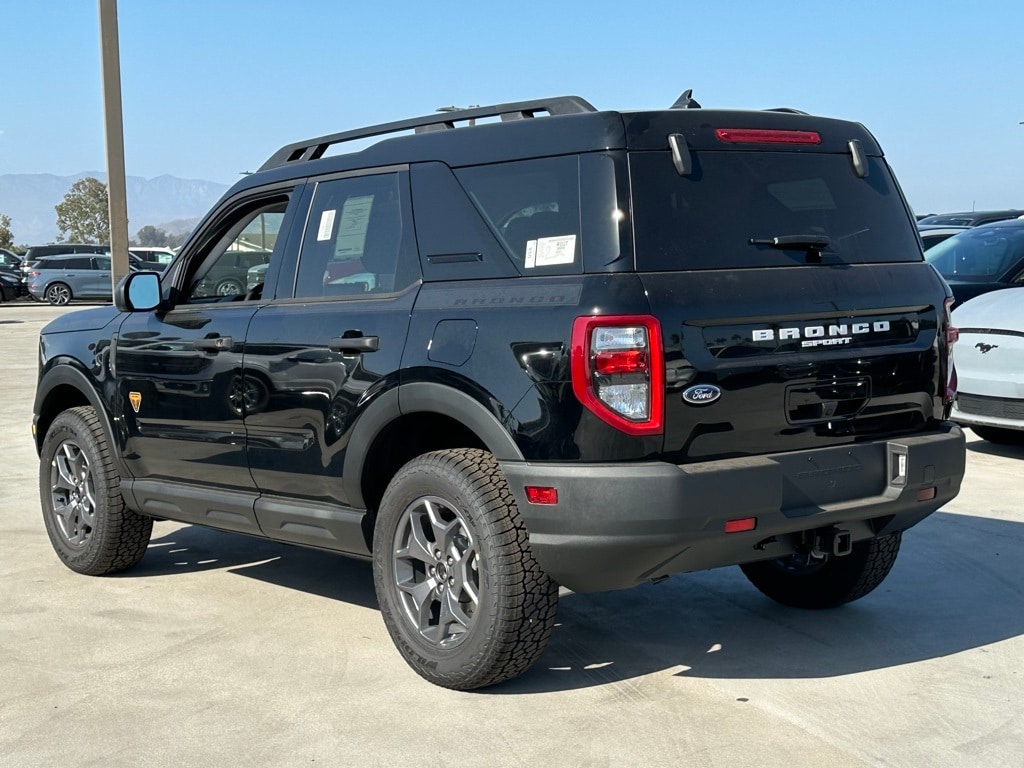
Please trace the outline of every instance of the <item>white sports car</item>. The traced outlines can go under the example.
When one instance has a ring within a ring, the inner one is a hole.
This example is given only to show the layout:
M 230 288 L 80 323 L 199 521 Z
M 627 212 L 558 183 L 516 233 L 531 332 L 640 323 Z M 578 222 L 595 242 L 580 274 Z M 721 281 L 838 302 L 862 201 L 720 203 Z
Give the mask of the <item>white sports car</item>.
M 983 294 L 959 306 L 953 313 L 953 325 L 959 329 L 959 341 L 953 346 L 953 357 L 957 378 L 958 395 L 954 404 L 951 419 L 963 425 L 969 426 L 983 439 L 1000 444 L 1024 444 L 1024 287 L 1015 287 Z

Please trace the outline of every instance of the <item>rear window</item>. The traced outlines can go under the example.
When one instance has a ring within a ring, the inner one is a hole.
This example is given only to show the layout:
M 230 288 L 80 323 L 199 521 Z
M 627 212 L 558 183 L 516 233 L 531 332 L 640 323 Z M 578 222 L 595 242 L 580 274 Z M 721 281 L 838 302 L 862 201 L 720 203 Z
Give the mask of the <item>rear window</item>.
M 868 157 L 869 173 L 865 179 L 854 174 L 850 156 L 818 153 L 747 151 L 694 152 L 694 170 L 688 177 L 677 174 L 669 152 L 633 152 L 629 158 L 638 271 L 751 268 L 805 264 L 809 253 L 799 248 L 778 249 L 762 244 L 750 244 L 750 240 L 770 240 L 775 237 L 808 236 L 829 240 L 822 252 L 822 263 L 863 263 L 921 261 L 916 231 L 886 165 L 877 157 Z

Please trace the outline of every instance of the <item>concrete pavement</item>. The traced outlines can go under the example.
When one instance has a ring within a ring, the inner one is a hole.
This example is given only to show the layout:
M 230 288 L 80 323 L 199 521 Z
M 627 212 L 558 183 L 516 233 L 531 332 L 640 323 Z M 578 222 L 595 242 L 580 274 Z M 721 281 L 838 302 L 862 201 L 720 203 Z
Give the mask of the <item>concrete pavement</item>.
M 391 645 L 376 606 L 369 565 L 313 551 L 167 522 L 156 523 L 151 548 L 138 568 L 114 578 L 89 578 L 64 569 L 50 549 L 39 510 L 36 456 L 29 436 L 38 332 L 48 319 L 68 310 L 21 302 L 0 305 L 3 395 L 0 410 L 0 766 L 365 766 L 427 764 L 437 766 L 883 766 L 894 768 L 1024 766 L 1024 516 L 1020 503 L 1024 449 L 998 448 L 970 435 L 967 476 L 960 498 L 907 534 L 894 572 L 875 593 L 840 610 L 810 613 L 778 606 L 760 595 L 735 568 L 671 578 L 665 583 L 609 594 L 563 596 L 554 637 L 539 665 L 517 681 L 478 693 L 457 693 L 430 686 L 409 670 Z

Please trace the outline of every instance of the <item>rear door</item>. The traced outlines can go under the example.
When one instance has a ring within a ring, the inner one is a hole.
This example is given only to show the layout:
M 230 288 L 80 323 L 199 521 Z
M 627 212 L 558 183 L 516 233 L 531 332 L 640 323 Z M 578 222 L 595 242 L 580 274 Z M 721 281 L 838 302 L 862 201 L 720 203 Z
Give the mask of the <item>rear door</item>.
M 921 429 L 942 417 L 945 367 L 937 332 L 944 315 L 945 286 L 923 259 L 910 215 L 882 157 L 866 157 L 867 176 L 857 175 L 850 154 L 747 147 L 692 153 L 693 172 L 680 175 L 669 152 L 633 152 L 630 158 L 637 263 L 654 315 L 660 320 L 666 348 L 665 455 L 676 463 L 851 443 L 861 437 L 894 435 Z
M 248 456 L 253 478 L 262 494 L 256 513 L 264 532 L 276 538 L 346 551 L 366 551 L 360 524 L 360 500 L 347 490 L 360 479 L 344 477 L 345 457 L 355 422 L 375 400 L 397 386 L 410 314 L 421 278 L 412 230 L 407 171 L 390 169 L 377 173 L 344 174 L 315 182 L 297 261 L 285 265 L 274 285 L 274 299 L 255 314 L 246 337 L 244 376 L 261 393 L 257 404 L 247 410 Z

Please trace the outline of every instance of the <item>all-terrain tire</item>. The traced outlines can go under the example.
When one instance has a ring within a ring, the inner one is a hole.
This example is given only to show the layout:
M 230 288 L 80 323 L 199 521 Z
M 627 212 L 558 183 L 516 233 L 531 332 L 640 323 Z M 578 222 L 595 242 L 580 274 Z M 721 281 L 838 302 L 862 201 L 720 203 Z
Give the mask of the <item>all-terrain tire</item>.
M 120 477 L 112 460 L 108 439 L 93 407 L 77 407 L 63 412 L 54 419 L 44 439 L 40 458 L 39 489 L 45 526 L 53 548 L 63 563 L 76 572 L 91 575 L 103 575 L 125 570 L 137 564 L 145 554 L 151 535 L 153 520 L 126 508 L 120 492 Z
M 1000 445 L 1024 445 L 1024 430 L 1020 430 L 986 426 L 972 426 L 971 429 L 981 438 L 989 442 Z
M 554 627 L 559 587 L 540 568 L 530 550 L 527 532 L 505 478 L 492 454 L 477 449 L 454 449 L 425 454 L 409 462 L 395 475 L 385 492 L 375 524 L 373 570 L 378 601 L 387 630 L 407 663 L 426 680 L 449 689 L 468 690 L 496 684 L 520 675 L 541 657 Z
M 796 568 L 792 557 L 746 564 L 740 566 L 747 578 L 765 595 L 784 605 L 808 609 L 832 608 L 861 598 L 876 588 L 887 577 L 895 562 L 901 542 L 901 532 L 855 543 L 850 554 L 840 557 L 828 555 L 822 563 Z

